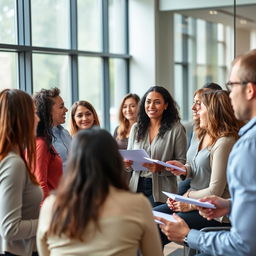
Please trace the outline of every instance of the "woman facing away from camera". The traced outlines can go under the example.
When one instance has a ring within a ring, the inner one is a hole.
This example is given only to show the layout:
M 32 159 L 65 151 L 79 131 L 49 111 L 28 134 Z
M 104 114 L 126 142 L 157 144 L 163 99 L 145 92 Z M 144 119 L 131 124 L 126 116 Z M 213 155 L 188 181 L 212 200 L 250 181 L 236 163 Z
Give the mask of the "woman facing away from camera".
M 37 242 L 39 254 L 43 256 L 53 255 L 60 256 L 68 255 L 79 256 L 89 255 L 120 256 L 128 256 L 135 255 L 139 247 L 144 256 L 155 256 L 162 255 L 159 235 L 152 216 L 151 207 L 148 201 L 143 195 L 130 192 L 121 174 L 121 170 L 124 168 L 122 158 L 118 151 L 118 147 L 116 141 L 106 130 L 95 128 L 79 131 L 72 141 L 71 154 L 69 160 L 67 175 L 63 179 L 55 195 L 52 195 L 46 199 L 42 207 L 39 220 L 39 224 L 37 236 Z
M 35 137 L 36 127 L 39 119 L 36 114 L 32 98 L 25 92 L 15 89 L 6 89 L 0 92 L 0 187 L 0 255 L 6 255 L 33 256 L 37 255 L 36 250 L 36 234 L 40 205 L 42 198 L 42 191 L 31 171 L 32 166 L 35 164 L 34 158 L 35 148 Z
M 94 126 L 100 126 L 99 118 L 95 109 L 92 105 L 92 104 L 87 101 L 77 101 L 72 105 L 71 110 L 70 128 L 69 131 L 71 135 L 72 136 L 73 136 L 80 130 L 92 128 Z
M 225 198 L 229 198 L 229 194 L 226 179 L 226 169 L 229 154 L 238 137 L 238 132 L 242 124 L 235 118 L 231 103 L 227 91 L 221 90 L 214 91 L 208 90 L 202 93 L 201 98 L 201 108 L 199 111 L 201 133 L 197 134 L 199 137 L 190 145 L 190 153 L 186 165 L 176 161 L 167 161 L 170 163 L 184 169 L 186 178 L 191 178 L 190 187 L 183 196 L 196 199 L 211 195 L 216 195 Z M 209 221 L 203 218 L 199 213 L 195 206 L 185 203 L 175 201 L 169 198 L 166 205 L 155 207 L 154 210 L 169 213 L 178 212 L 177 214 L 186 221 L 189 227 L 196 229 L 200 229 L 205 227 L 220 226 L 225 226 L 228 222 L 227 218 L 218 219 Z M 176 175 L 184 175 L 184 173 L 175 169 L 169 170 Z M 163 235 L 162 244 L 169 242 Z
M 138 116 L 138 122 L 132 126 L 128 143 L 128 149 L 144 149 L 148 154 L 150 158 L 166 162 L 170 159 L 177 160 L 185 163 L 186 155 L 186 136 L 184 127 L 181 124 L 177 105 L 176 103 L 168 91 L 164 87 L 158 86 L 153 86 L 146 92 L 141 101 Z M 167 198 L 162 192 L 163 190 L 175 193 L 177 192 L 177 178 L 170 172 L 166 171 L 164 167 L 158 164 L 144 163 L 144 167 L 148 170 L 138 171 L 133 171 L 130 183 L 130 188 L 135 192 L 141 192 L 146 196 L 147 196 L 153 206 L 164 203 Z M 124 160 L 125 166 L 127 169 L 131 169 L 132 161 L 128 160 Z
M 119 111 L 119 126 L 117 126 L 114 132 L 114 137 L 118 143 L 119 149 L 127 149 L 128 141 L 129 136 L 132 125 L 137 121 L 137 117 L 140 98 L 137 94 L 129 93 L 123 99 L 120 106 Z

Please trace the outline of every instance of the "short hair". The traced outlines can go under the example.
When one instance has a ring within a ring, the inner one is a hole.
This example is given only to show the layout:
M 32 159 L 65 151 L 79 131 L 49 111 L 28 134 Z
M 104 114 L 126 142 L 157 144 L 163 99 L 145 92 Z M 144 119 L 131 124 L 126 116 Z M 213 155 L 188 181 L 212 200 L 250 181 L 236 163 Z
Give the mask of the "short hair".
M 123 112 L 123 106 L 126 100 L 130 98 L 134 99 L 137 105 L 139 104 L 140 99 L 138 95 L 133 93 L 128 93 L 130 94 L 125 95 L 121 102 L 119 109 L 119 115 L 118 113 L 119 119 L 119 126 L 117 132 L 117 138 L 122 139 L 126 138 L 128 133 L 129 133 L 129 121 L 124 117 Z
M 34 176 L 31 171 L 35 164 L 35 116 L 34 118 L 35 112 L 33 101 L 30 95 L 23 91 L 16 89 L 5 89 L 0 92 L 0 124 L 1 122 L 0 131 L 0 161 L 5 158 L 10 151 L 16 146 L 19 150 L 19 154 L 23 160 L 27 168 L 28 173 L 33 183 L 37 184 L 36 180 Z M 25 154 L 25 149 L 26 151 L 26 157 Z
M 214 90 L 222 90 L 222 87 L 216 83 L 210 82 L 211 83 L 207 83 L 202 87 L 205 88 L 206 88 Z
M 208 90 L 202 94 L 202 103 L 206 106 L 208 114 L 208 118 L 206 130 L 207 134 L 211 137 L 212 143 L 213 145 L 217 140 L 217 139 L 221 137 L 228 136 L 238 137 L 238 132 L 242 125 L 242 123 L 236 119 L 234 113 L 229 96 L 228 92 L 224 90 Z
M 100 124 L 98 116 L 96 111 L 92 104 L 87 101 L 77 101 L 72 105 L 71 110 L 70 126 L 69 131 L 72 137 L 74 135 L 78 132 L 79 129 L 77 125 L 76 126 L 75 118 L 75 114 L 77 110 L 78 106 L 82 106 L 88 109 L 92 112 L 94 119 L 93 127 L 94 126 L 100 126 Z
M 122 173 L 124 169 L 123 160 L 119 152 L 117 143 L 110 133 L 98 127 L 94 127 L 91 129 L 80 130 L 74 137 L 72 142 L 66 176 L 62 178 L 61 182 L 57 190 L 56 196 L 56 200 L 53 207 L 53 213 L 49 231 L 50 234 L 59 235 L 65 234 L 69 238 L 75 238 L 83 240 L 84 231 L 91 220 L 99 229 L 99 222 L 100 212 L 107 198 L 111 186 L 119 189 L 128 191 L 128 186 Z
M 158 135 L 159 137 L 163 137 L 166 131 L 172 129 L 172 128 L 175 124 L 176 123 L 180 121 L 179 111 L 178 110 L 178 106 L 176 102 L 171 95 L 168 90 L 161 86 L 154 86 L 149 88 L 142 98 L 140 105 L 138 116 L 138 128 L 137 141 L 139 141 L 144 138 L 150 122 L 150 120 L 145 111 L 145 103 L 147 96 L 150 92 L 156 92 L 162 95 L 164 102 L 168 104 L 166 109 L 163 113 L 163 114 Z
M 33 97 L 36 108 L 37 113 L 40 119 L 40 120 L 37 127 L 37 134 L 36 132 L 37 137 L 43 137 L 45 140 L 47 144 L 49 151 L 54 155 L 55 153 L 52 148 L 52 141 L 54 136 L 52 131 L 53 125 L 52 112 L 52 108 L 54 104 L 54 102 L 53 98 L 60 96 L 60 92 L 59 88 L 55 87 L 56 88 L 46 89 L 42 89 L 38 92 L 35 93 Z

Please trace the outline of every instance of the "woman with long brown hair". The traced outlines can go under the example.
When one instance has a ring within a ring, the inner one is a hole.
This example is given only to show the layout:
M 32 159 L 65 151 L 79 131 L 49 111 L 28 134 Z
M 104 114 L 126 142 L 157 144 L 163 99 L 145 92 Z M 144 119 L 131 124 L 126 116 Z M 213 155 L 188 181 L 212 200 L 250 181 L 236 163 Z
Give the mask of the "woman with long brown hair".
M 48 197 L 43 204 L 39 220 L 38 234 L 37 237 L 39 254 L 43 256 L 53 255 L 68 255 L 79 256 L 87 255 L 126 256 L 135 255 L 139 247 L 144 256 L 157 256 L 162 255 L 159 237 L 152 215 L 150 204 L 144 196 L 136 194 L 130 192 L 122 176 L 120 170 L 124 169 L 121 155 L 119 153 L 117 144 L 113 137 L 105 130 L 98 128 L 94 128 L 79 131 L 73 139 L 67 174 L 63 179 L 55 195 Z
M 198 140 L 191 145 L 191 152 L 190 157 L 185 165 L 177 161 L 167 161 L 185 170 L 186 178 L 192 177 L 189 190 L 183 196 L 198 199 L 210 195 L 217 195 L 227 199 L 229 195 L 226 179 L 226 170 L 228 157 L 231 150 L 238 137 L 238 132 L 242 124 L 235 118 L 231 103 L 227 91 L 221 90 L 216 91 L 208 90 L 201 94 L 201 109 L 199 113 L 200 120 L 199 124 L 202 131 L 198 134 Z M 167 201 L 167 205 L 156 207 L 155 210 L 167 213 L 179 212 L 177 214 L 186 221 L 190 228 L 199 229 L 204 227 L 213 226 L 222 226 L 227 225 L 228 221 L 226 218 L 208 221 L 201 216 L 193 205 L 177 202 L 169 198 Z M 174 175 L 184 175 L 184 172 L 178 171 L 174 169 L 169 169 Z M 164 245 L 169 240 L 162 238 Z
M 128 141 L 129 136 L 132 125 L 137 121 L 137 117 L 139 105 L 140 97 L 136 94 L 130 93 L 125 96 L 124 97 L 120 105 L 119 112 L 119 126 L 117 126 L 114 132 L 114 137 L 118 143 L 119 149 L 127 149 Z
M 35 112 L 35 108 L 31 97 L 25 92 L 15 89 L 6 89 L 0 92 L 0 187 L 0 255 L 16 255 L 27 256 L 36 255 L 36 245 L 35 241 L 40 205 L 42 198 L 42 192 L 31 171 L 32 168 L 35 163 L 35 133 L 37 124 L 39 120 Z
M 92 104 L 87 101 L 82 100 L 84 101 L 78 101 L 73 104 L 71 108 L 71 117 L 69 127 L 70 125 L 69 131 L 71 136 L 73 136 L 80 130 L 91 128 L 94 126 L 100 126 L 100 124 L 98 116 L 96 111 Z

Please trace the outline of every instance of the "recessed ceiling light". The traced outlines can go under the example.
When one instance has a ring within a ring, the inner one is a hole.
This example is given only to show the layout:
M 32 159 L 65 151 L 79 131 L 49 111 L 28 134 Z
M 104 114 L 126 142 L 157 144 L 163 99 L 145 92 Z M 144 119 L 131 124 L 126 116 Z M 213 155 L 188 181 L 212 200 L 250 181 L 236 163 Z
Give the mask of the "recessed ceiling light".
M 211 15 L 217 15 L 218 13 L 218 11 L 214 10 L 210 10 L 209 13 Z
M 243 19 L 240 19 L 240 24 L 244 25 L 247 24 L 247 20 Z

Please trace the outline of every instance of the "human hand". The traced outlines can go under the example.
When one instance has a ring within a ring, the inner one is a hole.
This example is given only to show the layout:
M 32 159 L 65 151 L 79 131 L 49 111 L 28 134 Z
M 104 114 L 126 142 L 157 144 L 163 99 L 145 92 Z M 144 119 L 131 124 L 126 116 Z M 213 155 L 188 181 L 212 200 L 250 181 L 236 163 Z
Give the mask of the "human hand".
M 200 201 L 204 202 L 208 202 L 214 204 L 216 208 L 214 209 L 209 208 L 197 207 L 198 211 L 199 209 L 199 214 L 208 220 L 212 220 L 212 219 L 224 216 L 228 214 L 230 207 L 230 202 L 228 199 L 224 199 L 220 197 L 216 196 L 210 196 L 200 199 Z
M 155 173 L 159 172 L 163 170 L 163 166 L 160 165 L 155 163 L 144 163 L 143 166 L 153 173 Z
M 178 161 L 174 160 L 170 161 L 168 161 L 165 163 L 173 165 L 185 170 L 186 172 L 183 172 L 173 168 L 170 168 L 166 167 L 166 170 L 170 171 L 173 174 L 177 176 L 184 175 L 186 175 L 187 172 L 185 165 L 184 165 Z
M 153 217 L 156 219 L 160 221 L 165 224 L 160 224 L 161 231 L 165 234 L 170 241 L 178 242 L 179 243 L 183 243 L 185 237 L 189 232 L 190 230 L 188 226 L 185 222 L 184 220 L 174 213 L 173 216 L 177 222 L 171 222 L 163 218 L 159 217 Z
M 131 167 L 133 163 L 133 161 L 131 160 L 124 159 L 123 161 L 125 169 L 126 168 L 131 168 Z
M 193 211 L 194 209 L 192 205 L 187 203 L 175 201 L 173 204 L 173 206 L 172 210 L 176 212 L 186 212 Z

